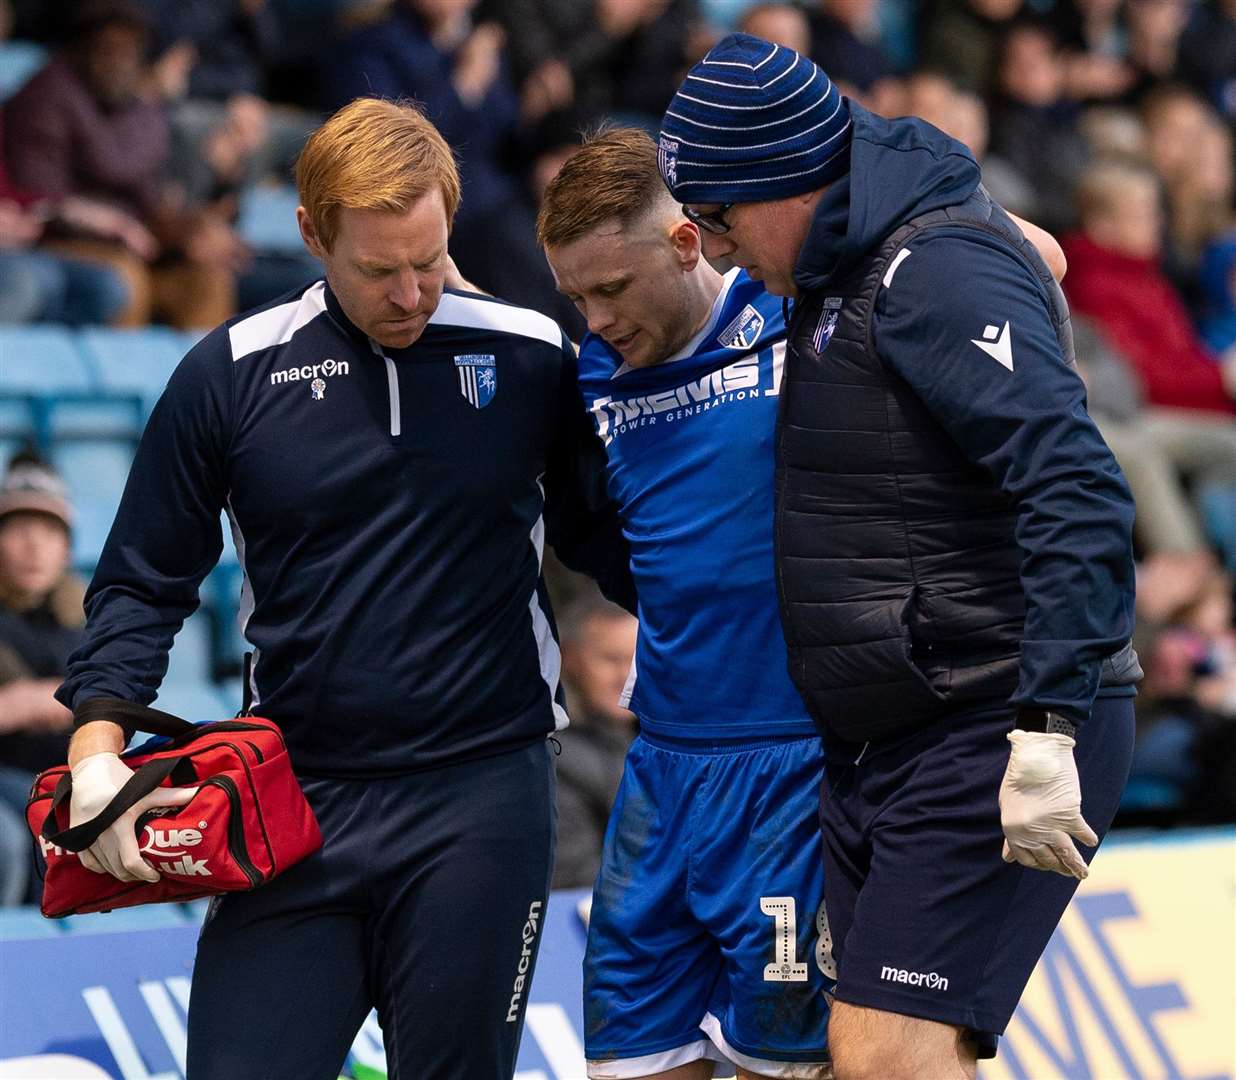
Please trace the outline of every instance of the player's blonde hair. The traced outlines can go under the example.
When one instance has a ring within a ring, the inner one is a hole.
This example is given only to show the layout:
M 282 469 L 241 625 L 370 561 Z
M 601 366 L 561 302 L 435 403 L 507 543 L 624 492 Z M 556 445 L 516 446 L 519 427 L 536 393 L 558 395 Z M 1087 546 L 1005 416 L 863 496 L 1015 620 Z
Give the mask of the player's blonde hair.
M 545 191 L 537 222 L 538 242 L 545 248 L 557 247 L 580 238 L 604 222 L 616 218 L 625 225 L 646 214 L 658 204 L 673 205 L 658 169 L 656 145 L 644 131 L 636 128 L 603 128 L 586 137 L 582 146 L 565 163 Z
M 460 179 L 453 155 L 445 140 L 415 104 L 405 101 L 359 98 L 339 109 L 310 136 L 296 163 L 296 180 L 299 197 L 323 246 L 329 251 L 336 236 L 339 209 L 371 209 L 401 212 L 436 185 L 441 191 L 450 225 L 460 202 Z

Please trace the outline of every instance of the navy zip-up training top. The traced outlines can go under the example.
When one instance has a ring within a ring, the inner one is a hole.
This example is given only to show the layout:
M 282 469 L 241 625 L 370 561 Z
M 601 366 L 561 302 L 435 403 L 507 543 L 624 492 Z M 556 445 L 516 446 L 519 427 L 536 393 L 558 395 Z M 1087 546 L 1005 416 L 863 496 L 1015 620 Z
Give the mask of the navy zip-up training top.
M 559 654 L 539 565 L 547 537 L 567 564 L 595 574 L 612 597 L 633 608 L 627 549 L 604 491 L 604 451 L 577 398 L 575 354 L 556 324 L 541 314 L 449 289 L 420 339 L 408 349 L 382 351 L 347 320 L 328 286 L 322 281 L 212 331 L 179 364 L 142 437 L 124 495 L 86 600 L 87 634 L 57 695 L 70 708 L 98 696 L 150 703 L 162 681 L 173 636 L 198 603 L 198 586 L 222 553 L 220 510 L 227 509 L 244 575 L 240 617 L 254 650 L 254 711 L 282 725 L 298 772 L 350 776 L 392 774 L 493 754 L 525 744 L 566 723 L 558 689 Z

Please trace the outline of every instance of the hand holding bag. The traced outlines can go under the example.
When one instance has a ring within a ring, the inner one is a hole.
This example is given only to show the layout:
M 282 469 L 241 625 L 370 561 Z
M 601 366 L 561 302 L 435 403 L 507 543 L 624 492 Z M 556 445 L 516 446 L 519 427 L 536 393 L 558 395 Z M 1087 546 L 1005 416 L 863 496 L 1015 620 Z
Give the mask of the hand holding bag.
M 27 808 L 27 821 L 37 845 L 36 861 L 45 864 L 41 910 L 47 918 L 153 903 L 186 901 L 223 892 L 256 888 L 319 849 L 322 842 L 319 827 L 294 775 L 281 731 L 271 720 L 251 716 L 197 725 L 154 709 L 117 700 L 99 701 L 101 715 L 169 738 L 150 751 L 143 745 L 121 757 L 134 775 L 94 819 L 69 827 L 72 776 L 67 764 L 46 770 L 36 778 Z M 84 868 L 76 854 L 91 846 L 120 816 L 160 785 L 198 788 L 197 794 L 185 805 L 145 813 L 137 822 L 139 851 L 161 876 L 157 882 L 125 881 Z

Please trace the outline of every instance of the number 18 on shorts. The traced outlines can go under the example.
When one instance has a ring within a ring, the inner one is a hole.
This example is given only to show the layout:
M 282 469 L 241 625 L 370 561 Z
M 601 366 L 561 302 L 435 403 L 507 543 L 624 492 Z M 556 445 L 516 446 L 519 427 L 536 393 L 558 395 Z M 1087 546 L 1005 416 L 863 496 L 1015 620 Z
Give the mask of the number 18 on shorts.
M 836 974 L 824 905 L 818 801 L 823 759 L 817 738 L 793 738 L 736 747 L 700 749 L 642 735 L 631 749 L 606 838 L 602 866 L 594 894 L 585 967 L 586 1052 L 590 1078 L 616 1080 L 650 1075 L 705 1057 L 773 1077 L 811 1077 L 824 1061 L 829 998 Z

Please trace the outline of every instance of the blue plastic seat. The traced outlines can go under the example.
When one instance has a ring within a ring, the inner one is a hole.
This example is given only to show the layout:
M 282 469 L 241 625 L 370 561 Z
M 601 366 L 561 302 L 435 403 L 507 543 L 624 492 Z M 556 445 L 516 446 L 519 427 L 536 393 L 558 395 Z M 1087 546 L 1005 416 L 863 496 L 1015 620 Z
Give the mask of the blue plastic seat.
M 25 442 L 37 438 L 38 428 L 36 421 L 36 404 L 33 400 L 23 395 L 14 394 L 10 397 L 6 392 L 3 379 L 3 364 L 0 360 L 0 440 L 7 451 L 4 460 L 11 456 L 12 452 Z
M 0 326 L 0 395 L 37 395 L 32 422 L 35 434 L 40 440 L 69 436 L 137 435 L 142 418 L 137 397 L 132 394 L 115 395 L 102 392 L 94 366 L 81 348 L 78 338 L 66 328 L 51 324 L 24 326 Z M 13 407 L 10 399 L 5 411 Z
M 140 330 L 122 330 L 106 328 L 93 328 L 82 331 L 79 336 L 81 348 L 94 365 L 101 389 L 113 393 L 126 393 L 140 396 L 147 417 L 161 394 L 171 374 L 187 350 L 186 335 L 166 328 L 154 327 Z
M 6 100 L 18 91 L 46 62 L 48 55 L 46 48 L 34 42 L 21 41 L 0 42 L 0 101 Z
M 31 393 L 51 396 L 59 393 L 86 394 L 97 390 L 92 371 L 70 331 L 60 325 L 0 325 L 0 388 L 9 393 Z
M 5 424 L 4 402 L 0 402 L 0 471 L 4 470 L 9 462 L 15 454 L 27 447 L 32 434 L 27 430 L 19 428 L 15 425 L 11 428 Z
M 221 694 L 211 683 L 203 681 L 187 682 L 172 682 L 165 680 L 154 703 L 154 707 L 195 723 L 223 719 L 234 714 L 239 705 L 226 702 Z
M 212 646 L 213 634 L 212 616 L 208 610 L 201 608 L 187 619 L 175 639 L 169 658 L 168 670 L 164 680 L 164 684 L 195 685 L 208 682 L 212 678 L 213 658 Z
M 131 440 L 89 438 L 58 442 L 52 446 L 51 460 L 65 479 L 76 520 L 73 536 L 73 561 L 78 567 L 94 567 L 112 524 L 124 487 L 132 459 L 134 447 Z
M 85 397 L 55 396 L 43 399 L 48 437 L 52 439 L 113 437 L 135 441 L 141 432 L 145 417 L 140 396 L 133 394 L 116 396 L 94 392 Z
M 296 219 L 295 212 L 300 199 L 292 186 L 259 186 L 250 188 L 242 194 L 237 228 L 242 237 L 255 249 L 263 251 L 297 253 L 304 251 Z
M 224 715 L 234 715 L 242 708 L 244 701 L 243 681 L 239 678 L 231 678 L 215 685 L 224 707 Z
M 201 594 L 202 602 L 210 606 L 214 617 L 215 639 L 214 653 L 218 671 L 240 672 L 244 654 L 253 648 L 242 635 L 238 615 L 243 574 L 233 555 L 232 562 L 222 559 L 203 584 Z M 239 707 L 239 696 L 236 700 Z

